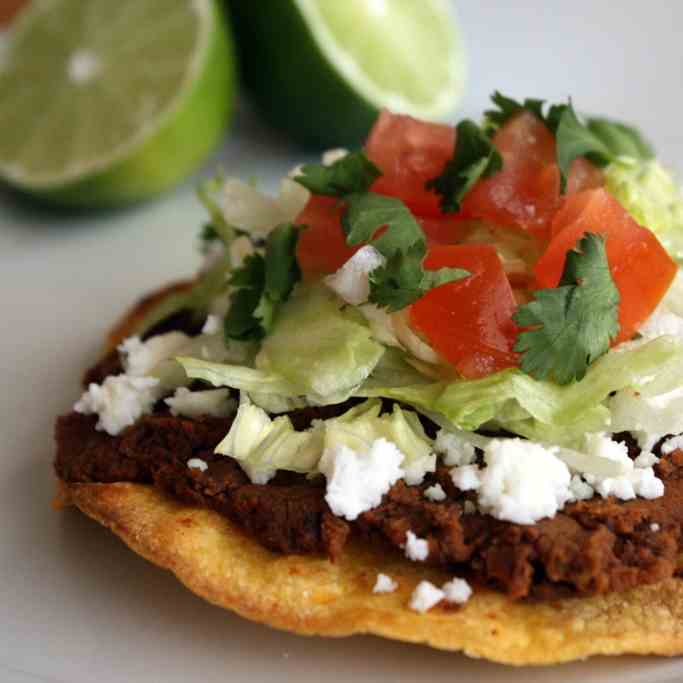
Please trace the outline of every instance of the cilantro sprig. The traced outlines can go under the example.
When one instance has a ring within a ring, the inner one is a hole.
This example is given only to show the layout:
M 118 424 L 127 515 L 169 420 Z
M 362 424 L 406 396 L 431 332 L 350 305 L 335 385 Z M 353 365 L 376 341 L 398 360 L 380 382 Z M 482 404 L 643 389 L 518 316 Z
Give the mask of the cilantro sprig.
M 527 98 L 520 102 L 504 95 L 496 90 L 491 97 L 495 108 L 484 111 L 484 128 L 489 138 L 511 118 L 522 111 L 527 111 L 533 114 L 547 126 L 551 133 L 555 134 L 561 117 L 568 105 L 563 103 L 550 105 L 546 110 L 545 100 L 532 98 Z
M 306 164 L 302 167 L 302 171 L 294 180 L 314 194 L 339 197 L 350 194 L 367 192 L 374 181 L 381 175 L 381 171 L 361 152 L 352 152 L 329 165 L 317 164 Z
M 581 380 L 590 364 L 609 350 L 610 342 L 619 332 L 618 318 L 619 292 L 611 276 L 607 259 L 604 237 L 588 232 L 578 243 L 578 249 L 567 253 L 562 276 L 558 287 L 536 291 L 534 300 L 518 308 L 513 320 L 522 328 L 529 328 L 519 334 L 514 350 L 522 354 L 520 369 L 538 379 L 550 378 L 562 385 Z
M 542 121 L 556 138 L 556 149 L 557 161 L 561 176 L 561 192 L 565 192 L 570 168 L 573 161 L 577 158 L 583 156 L 599 167 L 604 167 L 620 156 L 627 156 L 640 160 L 647 160 L 655 156 L 652 147 L 637 129 L 626 124 L 604 118 L 588 118 L 585 122 L 576 114 L 571 99 L 568 103 L 550 105 L 546 111 L 544 100 L 528 98 L 521 102 L 503 95 L 496 90 L 491 98 L 496 108 L 485 112 L 485 129 L 490 136 L 513 116 L 524 110 L 529 111 Z
M 423 230 L 410 211 L 400 199 L 374 193 L 368 190 L 381 172 L 361 151 L 347 155 L 330 166 L 309 164 L 303 167 L 303 173 L 294 179 L 315 194 L 337 197 L 346 205 L 341 219 L 347 242 L 351 246 L 368 242 L 386 258 L 386 264 L 370 272 L 370 301 L 391 311 L 396 311 L 408 306 L 434 287 L 469 276 L 470 272 L 457 268 L 443 268 L 436 271 L 424 271 L 423 262 L 426 251 L 426 240 Z
M 489 177 L 499 171 L 503 165 L 502 157 L 483 130 L 473 121 L 466 119 L 459 123 L 456 128 L 456 142 L 453 156 L 446 164 L 441 174 L 426 183 L 426 188 L 435 192 L 440 196 L 440 205 L 443 212 L 457 212 L 465 195 L 479 179 Z
M 301 275 L 296 258 L 296 247 L 301 227 L 290 223 L 278 225 L 269 235 L 266 243 L 265 254 L 255 253 L 246 257 L 241 267 L 233 272 L 229 281 L 234 290 L 231 300 L 231 305 L 224 323 L 224 333 L 227 338 L 242 340 L 257 340 L 263 338 L 271 329 L 279 306 L 287 300 L 294 286 L 299 280 Z

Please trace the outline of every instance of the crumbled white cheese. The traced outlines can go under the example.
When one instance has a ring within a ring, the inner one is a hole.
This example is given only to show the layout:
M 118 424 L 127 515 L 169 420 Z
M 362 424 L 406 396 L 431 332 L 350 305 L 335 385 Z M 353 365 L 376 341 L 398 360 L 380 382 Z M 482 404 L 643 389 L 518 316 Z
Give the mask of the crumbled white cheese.
M 406 459 L 403 466 L 404 472 L 404 478 L 407 484 L 411 486 L 421 484 L 426 474 L 436 471 L 436 458 L 435 454 L 430 453 L 425 455 Z
M 107 377 L 101 385 L 91 383 L 88 388 L 74 406 L 76 412 L 84 414 L 97 414 L 99 418 L 96 424 L 96 429 L 104 431 L 113 436 L 117 435 L 124 429 L 133 424 L 144 414 L 149 413 L 158 397 L 159 379 L 147 377 L 137 377 L 123 374 Z
M 596 491 L 603 497 L 613 496 L 622 500 L 630 500 L 638 496 L 648 499 L 660 498 L 664 493 L 664 483 L 657 478 L 652 467 L 645 468 L 637 468 L 626 474 L 618 477 L 597 479 L 593 485 Z
M 322 153 L 321 159 L 323 166 L 329 166 L 343 158 L 347 156 L 349 152 L 344 148 L 333 148 L 327 150 Z
M 459 578 L 454 578 L 443 585 L 441 589 L 447 602 L 458 604 L 463 604 L 468 601 L 472 594 L 472 589 L 466 580 Z
M 660 529 L 660 525 L 657 523 L 652 523 L 650 526 L 650 530 L 653 532 L 658 532 Z
M 461 465 L 450 470 L 450 476 L 455 486 L 462 491 L 474 490 L 478 489 L 481 485 L 480 471 L 477 465 Z
M 635 469 L 631 476 L 636 495 L 643 498 L 650 499 L 654 499 L 663 496 L 664 492 L 664 483 L 658 478 L 657 478 L 652 467 Z
M 650 499 L 663 496 L 664 484 L 655 475 L 652 465 L 657 459 L 650 453 L 645 452 L 634 462 L 629 457 L 626 445 L 612 440 L 603 433 L 587 434 L 583 453 L 542 445 L 520 439 L 491 440 L 483 449 L 485 466 L 480 469 L 474 465 L 462 465 L 451 470 L 451 476 L 455 485 L 462 490 L 477 490 L 479 509 L 499 519 L 522 524 L 531 524 L 545 517 L 553 517 L 567 502 L 590 499 L 596 492 L 603 497 L 613 496 L 621 500 L 630 500 L 638 496 Z
M 434 447 L 437 452 L 443 454 L 443 460 L 445 465 L 450 467 L 464 465 L 468 465 L 474 462 L 476 458 L 475 446 L 465 437 L 461 434 L 456 432 L 451 432 L 441 429 L 437 434 Z
M 124 369 L 127 375 L 134 376 L 144 376 L 156 367 L 159 363 L 172 357 L 184 346 L 188 343 L 190 338 L 182 332 L 173 331 L 165 334 L 154 336 L 143 342 L 139 337 L 135 336 L 125 339 L 118 347 Z
M 412 561 L 417 562 L 425 561 L 429 555 L 429 544 L 427 540 L 417 537 L 413 532 L 409 530 L 406 535 L 405 552 L 406 557 Z
M 206 319 L 201 331 L 202 334 L 211 335 L 218 333 L 221 329 L 221 321 L 218 316 L 213 314 L 209 314 Z
M 230 398 L 230 389 L 225 388 L 199 391 L 191 391 L 184 387 L 178 387 L 172 397 L 168 397 L 164 401 L 169 407 L 172 415 L 193 418 L 204 416 L 211 416 L 221 418 L 230 416 L 237 411 L 237 402 Z
M 588 456 L 592 458 L 609 460 L 619 464 L 621 471 L 626 472 L 631 470 L 633 466 L 628 453 L 628 449 L 625 443 L 615 441 L 606 434 L 601 432 L 596 433 L 589 433 L 585 435 L 585 451 Z
M 412 594 L 410 602 L 409 608 L 420 613 L 424 613 L 428 611 L 445 598 L 444 592 L 429 581 L 423 580 L 417 585 Z
M 208 464 L 203 459 L 197 458 L 192 458 L 187 461 L 188 468 L 194 469 L 198 469 L 203 472 L 208 469 Z
M 601 496 L 605 498 L 611 495 L 621 500 L 630 500 L 636 497 L 635 491 L 632 481 L 626 476 L 619 476 L 621 477 L 605 478 L 597 481 L 595 489 Z
M 325 278 L 325 284 L 345 301 L 353 305 L 358 305 L 367 302 L 370 293 L 369 276 L 371 272 L 385 263 L 385 258 L 372 245 L 366 245 L 360 249 L 334 273 Z
M 647 451 L 643 451 L 633 460 L 633 464 L 635 468 L 644 468 L 651 467 L 658 463 L 660 459 L 651 452 Z
M 532 524 L 545 517 L 553 517 L 572 496 L 569 486 L 571 479 L 569 468 L 548 449 L 539 444 L 515 438 L 511 439 L 493 439 L 484 450 L 484 458 L 486 465 L 479 473 L 481 485 L 478 490 L 478 500 L 479 508 L 497 518 L 521 524 Z
M 677 435 L 666 440 L 661 446 L 661 453 L 664 455 L 668 455 L 679 449 L 683 450 L 683 435 Z
M 424 496 L 428 499 L 435 502 L 439 502 L 445 500 L 447 496 L 441 484 L 437 483 L 429 487 L 424 490 Z
M 574 474 L 571 479 L 569 488 L 572 496 L 572 500 L 578 500 L 576 501 L 586 500 L 592 498 L 594 494 L 594 490 L 592 486 L 585 482 L 581 475 Z
M 395 591 L 398 587 L 398 583 L 386 574 L 380 573 L 377 576 L 376 582 L 373 588 L 373 593 L 391 593 Z
M 350 521 L 355 520 L 360 514 L 377 506 L 394 483 L 403 477 L 404 473 L 400 466 L 405 457 L 394 444 L 381 438 L 374 440 L 368 453 L 362 454 L 340 444 L 325 449 L 319 463 L 319 471 L 327 477 L 326 495 L 325 499 L 335 515 L 343 517 Z

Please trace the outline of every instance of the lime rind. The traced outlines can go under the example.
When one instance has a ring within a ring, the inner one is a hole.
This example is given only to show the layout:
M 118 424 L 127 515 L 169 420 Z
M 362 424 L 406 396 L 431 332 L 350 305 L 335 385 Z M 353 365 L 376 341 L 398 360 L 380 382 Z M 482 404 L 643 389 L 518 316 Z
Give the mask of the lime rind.
M 63 169 L 42 173 L 21 163 L 22 150 L 12 157 L 0 158 L 0 173 L 7 182 L 27 191 L 64 203 L 113 204 L 140 198 L 160 190 L 188 173 L 216 142 L 226 123 L 231 109 L 234 76 L 232 72 L 233 56 L 228 33 L 217 3 L 212 0 L 192 0 L 188 3 L 174 4 L 177 17 L 184 14 L 184 30 L 190 33 L 192 44 L 187 46 L 185 63 L 177 83 L 167 83 L 166 88 L 171 94 L 159 109 L 130 129 L 123 139 L 94 154 L 80 154 L 78 149 L 61 149 L 58 131 L 51 138 L 50 151 L 63 156 Z M 11 67 L 12 51 L 22 49 L 22 42 L 40 19 L 43 13 L 66 3 L 55 0 L 39 0 L 21 12 L 11 31 L 0 68 L 0 81 Z M 82 122 L 83 134 L 66 143 L 87 145 L 87 136 L 107 142 L 110 120 L 92 121 L 96 116 L 86 116 Z M 110 29 L 115 28 L 116 17 L 109 26 L 99 29 L 103 48 L 117 52 Z M 160 6 L 155 0 L 128 0 L 128 6 L 138 11 Z M 24 127 L 23 138 L 36 145 L 35 151 L 28 147 L 28 153 L 41 157 L 40 136 L 30 136 Z M 82 100 L 102 98 L 102 92 L 79 92 Z M 21 97 L 35 97 L 35 89 L 23 88 L 20 92 Z M 164 146 L 180 144 L 180 151 L 173 157 L 169 157 L 170 150 Z M 70 153 L 81 157 L 76 164 L 69 164 Z M 122 49 L 135 50 L 134 38 Z M 93 0 L 90 9 L 96 3 L 105 8 L 114 6 Z M 67 94 L 73 89 L 72 84 L 63 89 Z M 188 18 L 198 22 L 193 26 L 187 22 Z M 125 88 L 126 74 L 120 87 Z M 11 123 L 11 113 L 4 117 Z M 59 125 L 66 126 L 70 122 L 62 121 Z M 179 59 L 172 52 L 171 59 Z
M 441 75 L 445 75 L 446 80 L 434 84 L 433 90 L 434 97 L 426 101 L 423 87 L 421 92 L 401 93 L 402 85 L 397 83 L 391 88 L 384 87 L 378 81 L 391 76 L 387 68 L 382 75 L 373 65 L 376 55 L 366 54 L 360 60 L 360 51 L 367 52 L 367 47 L 357 44 L 355 53 L 342 43 L 331 27 L 330 15 L 339 9 L 346 14 L 353 0 L 343 6 L 333 0 L 293 0 L 309 28 L 318 49 L 329 63 L 333 64 L 347 83 L 372 106 L 378 109 L 383 107 L 431 120 L 441 119 L 455 110 L 463 95 L 466 79 L 466 57 L 454 8 L 445 0 L 431 0 L 415 4 L 420 13 L 430 13 L 435 20 L 444 19 L 432 28 L 441 33 L 439 45 L 447 50 L 439 64 L 436 60 L 430 60 L 432 69 L 438 68 Z M 389 0 L 362 0 L 360 11 L 366 13 L 365 27 L 372 23 L 367 15 L 375 14 L 378 20 L 382 20 L 382 15 L 391 13 Z M 414 64 L 422 71 L 418 75 L 408 57 L 395 71 L 404 80 L 416 85 L 417 78 L 425 79 L 425 59 L 414 60 Z M 403 35 L 391 36 L 400 48 L 393 54 L 394 61 L 402 55 L 410 55 L 415 46 L 409 42 L 415 33 L 411 26 L 404 26 Z M 348 43 L 354 34 L 350 26 L 340 38 Z M 391 32 L 392 28 L 390 23 L 377 33 Z M 373 43 L 363 34 L 363 39 L 366 45 Z M 406 73 L 412 70 L 411 79 L 405 79 Z M 374 70 L 379 78 L 374 78 L 370 75 Z

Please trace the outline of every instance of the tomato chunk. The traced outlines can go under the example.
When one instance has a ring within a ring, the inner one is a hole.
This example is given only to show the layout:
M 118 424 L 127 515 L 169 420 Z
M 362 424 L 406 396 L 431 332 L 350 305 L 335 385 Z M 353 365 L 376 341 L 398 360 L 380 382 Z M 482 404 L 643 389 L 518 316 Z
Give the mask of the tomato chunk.
M 567 252 L 573 249 L 586 231 L 606 235 L 606 250 L 611 273 L 621 297 L 619 312 L 620 332 L 617 342 L 631 338 L 641 324 L 648 318 L 668 289 L 676 273 L 677 266 L 650 230 L 639 225 L 611 194 L 603 189 L 593 189 L 566 197 L 552 224 L 552 240 L 534 268 L 536 279 L 539 286 L 545 288 L 556 287 L 560 280 Z
M 416 218 L 426 236 L 428 244 L 453 244 L 461 241 L 468 232 L 468 225 L 462 217 L 458 215 L 445 215 L 439 218 L 432 218 L 418 217 Z
M 400 198 L 418 215 L 437 217 L 441 215 L 438 195 L 424 188 L 427 181 L 441 174 L 446 163 L 453 155 L 455 140 L 455 129 L 450 126 L 417 120 L 407 115 L 399 115 L 383 110 L 371 131 L 366 146 L 366 154 L 381 170 L 383 174 L 373 185 L 371 189 L 376 192 Z
M 459 267 L 467 269 L 472 275 L 468 278 L 434 288 L 411 306 L 409 319 L 412 327 L 421 333 L 430 344 L 466 378 L 477 378 L 517 364 L 517 355 L 512 351 L 518 331 L 512 319 L 516 306 L 511 288 L 494 247 L 481 244 L 466 245 L 439 245 L 430 247 L 424 264 L 427 269 L 438 269 L 442 267 Z
M 297 217 L 295 223 L 307 226 L 300 234 L 297 246 L 297 259 L 301 270 L 305 273 L 317 274 L 334 272 L 344 264 L 357 250 L 358 246 L 351 247 L 347 245 L 341 222 L 343 208 L 337 199 L 323 196 L 312 196 L 302 211 Z
M 559 168 L 556 163 L 556 147 L 554 137 L 542 121 L 530 112 L 522 112 L 511 119 L 495 133 L 493 142 L 500 152 L 503 159 L 503 169 L 492 176 L 477 183 L 464 198 L 462 210 L 466 215 L 487 220 L 498 225 L 520 229 L 534 235 L 542 241 L 548 240 L 551 221 L 561 202 Z M 571 167 L 567 190 L 573 192 L 603 185 L 602 172 L 585 159 L 577 159 Z

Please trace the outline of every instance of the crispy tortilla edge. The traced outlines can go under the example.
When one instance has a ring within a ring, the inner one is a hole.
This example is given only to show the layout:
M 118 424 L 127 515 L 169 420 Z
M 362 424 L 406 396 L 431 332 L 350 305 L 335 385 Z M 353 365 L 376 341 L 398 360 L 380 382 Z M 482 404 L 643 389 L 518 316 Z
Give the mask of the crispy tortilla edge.
M 395 557 L 354 540 L 337 563 L 315 556 L 282 556 L 269 552 L 216 512 L 179 504 L 149 486 L 134 484 L 61 484 L 61 498 L 116 533 L 133 551 L 155 564 L 174 573 L 185 586 L 204 599 L 254 621 L 300 634 L 339 637 L 365 633 L 428 646 L 511 665 L 544 665 L 581 659 L 594 655 L 643 654 L 675 655 L 683 652 L 683 582 L 675 579 L 621 593 L 540 603 L 514 602 L 493 591 L 478 589 L 467 604 L 458 608 L 438 607 L 423 615 L 409 609 L 410 594 L 420 580 L 427 579 L 439 585 L 449 578 L 446 573 Z M 387 573 L 399 582 L 399 590 L 390 594 L 372 594 L 377 572 Z

